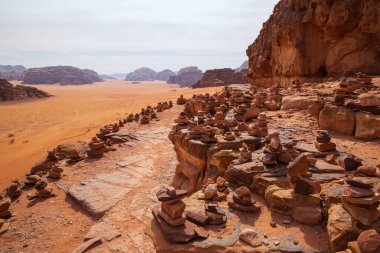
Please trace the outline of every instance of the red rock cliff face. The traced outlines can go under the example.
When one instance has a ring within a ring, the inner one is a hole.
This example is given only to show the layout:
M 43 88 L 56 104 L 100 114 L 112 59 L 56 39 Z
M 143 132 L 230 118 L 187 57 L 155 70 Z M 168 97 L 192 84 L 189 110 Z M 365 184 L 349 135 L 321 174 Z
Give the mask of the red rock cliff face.
M 249 71 L 248 76 L 252 82 L 264 85 L 269 85 L 277 81 L 288 83 L 297 76 L 307 79 L 321 79 L 327 76 L 339 75 L 348 72 L 363 72 L 369 74 L 380 74 L 380 0 L 281 0 L 275 7 L 272 15 L 264 24 L 260 34 L 253 44 L 248 47 L 247 52 L 249 59 Z

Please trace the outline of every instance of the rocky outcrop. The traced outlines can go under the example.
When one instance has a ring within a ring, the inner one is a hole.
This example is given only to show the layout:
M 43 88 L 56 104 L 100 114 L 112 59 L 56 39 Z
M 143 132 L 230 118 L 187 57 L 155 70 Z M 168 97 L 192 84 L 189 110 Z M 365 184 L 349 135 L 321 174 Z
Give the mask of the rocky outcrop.
M 9 81 L 12 80 L 22 81 L 24 77 L 27 70 L 24 66 L 20 65 L 10 66 L 12 65 L 0 65 L 0 77 Z
M 172 71 L 168 69 L 164 69 L 166 70 L 163 70 L 157 73 L 156 78 L 155 76 L 155 80 L 166 81 L 168 81 L 170 77 L 175 75 L 176 74 Z
M 58 83 L 62 85 L 71 85 L 90 84 L 94 82 L 102 81 L 96 72 L 92 70 L 86 69 L 80 69 L 75 67 L 67 66 L 52 66 L 54 67 L 34 68 L 29 69 L 24 78 L 23 83 L 28 84 L 53 84 Z
M 31 98 L 41 98 L 48 97 L 51 96 L 47 93 L 38 89 L 33 87 L 29 87 L 20 85 L 14 86 L 6 80 L 4 79 L 0 79 L 0 102 L 9 101 L 14 101 L 26 99 Z
M 149 68 L 145 67 L 141 67 L 143 68 L 136 69 L 134 72 L 130 73 L 127 75 L 125 80 L 128 81 L 145 81 L 154 80 L 156 76 L 157 73 L 153 70 Z
M 380 19 L 376 18 L 380 10 L 380 2 L 372 0 L 357 0 L 345 1 L 339 0 L 321 1 L 313 0 L 309 1 L 303 0 L 281 0 L 275 7 L 272 15 L 265 23 L 258 37 L 253 44 L 248 47 L 247 52 L 249 59 L 249 71 L 248 76 L 252 82 L 267 86 L 277 81 L 288 84 L 297 76 L 306 79 L 317 80 L 326 77 L 350 72 L 354 73 L 359 72 L 370 74 L 380 74 L 379 60 L 380 48 Z
M 204 73 L 201 80 L 200 80 L 194 85 L 191 87 L 194 88 L 210 87 L 219 86 L 225 86 L 231 84 L 244 84 L 249 82 L 244 72 L 236 72 L 233 70 L 229 68 L 223 68 L 225 69 L 220 69 L 208 70 Z
M 235 69 L 235 72 L 240 72 L 248 70 L 249 66 L 248 61 L 247 59 L 246 61 L 244 61 L 240 67 Z
M 178 84 L 182 87 L 191 86 L 193 85 L 201 79 L 203 74 L 201 70 L 194 66 L 190 66 L 190 67 L 183 68 L 179 71 L 177 75 L 173 76 L 171 76 L 167 82 L 167 83 L 172 84 Z

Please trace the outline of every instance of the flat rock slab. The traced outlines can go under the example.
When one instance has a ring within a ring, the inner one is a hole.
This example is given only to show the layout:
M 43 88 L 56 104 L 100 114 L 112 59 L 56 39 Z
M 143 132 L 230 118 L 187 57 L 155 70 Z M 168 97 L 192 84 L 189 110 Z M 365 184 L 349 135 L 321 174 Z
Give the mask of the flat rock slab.
M 303 142 L 299 142 L 296 147 L 297 150 L 301 152 L 308 152 L 313 153 L 315 157 L 324 157 L 328 155 L 329 154 L 334 154 L 339 155 L 341 151 L 340 151 L 338 147 L 337 146 L 337 150 L 330 151 L 326 152 L 321 152 L 317 149 L 315 148 L 314 144 Z
M 345 174 L 339 173 L 314 173 L 311 178 L 312 179 L 318 181 L 320 183 L 325 183 L 340 179 L 345 177 Z
M 130 189 L 114 185 L 93 180 L 87 181 L 75 186 L 71 186 L 68 191 L 67 194 L 75 200 L 89 213 L 95 218 L 99 218 L 103 216 L 106 211 L 107 211 L 118 202 L 123 199 Z
M 101 238 L 97 237 L 98 238 L 94 238 L 83 243 L 75 249 L 72 253 L 82 253 L 87 251 L 101 244 L 102 244 Z
M 145 155 L 135 155 L 133 156 L 129 156 L 122 159 L 123 160 L 116 163 L 116 164 L 122 167 L 127 167 L 129 165 L 133 164 L 137 162 L 143 161 L 147 159 L 147 156 Z
M 137 186 L 141 184 L 141 180 L 126 173 L 122 172 L 111 172 L 113 173 L 105 174 L 100 174 L 95 177 L 96 180 L 98 181 L 102 181 L 106 183 L 114 184 L 124 186 L 132 187 Z
M 90 231 L 89 231 L 85 237 L 85 241 L 93 239 L 98 237 L 103 238 L 108 241 L 110 241 L 121 235 L 121 233 L 115 228 L 111 225 L 104 222 L 100 222 L 91 227 Z
M 315 173 L 345 173 L 346 171 L 343 167 L 325 162 L 324 160 L 317 160 L 317 162 L 315 166 L 310 168 L 310 172 Z

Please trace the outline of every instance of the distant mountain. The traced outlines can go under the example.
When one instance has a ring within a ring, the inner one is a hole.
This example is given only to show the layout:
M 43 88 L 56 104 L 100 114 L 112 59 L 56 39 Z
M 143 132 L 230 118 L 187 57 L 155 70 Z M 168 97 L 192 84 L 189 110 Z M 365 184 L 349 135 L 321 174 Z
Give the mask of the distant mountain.
M 241 72 L 243 70 L 247 70 L 249 68 L 249 64 L 247 59 L 244 63 L 243 61 L 243 63 L 240 67 L 235 69 L 235 72 Z
M 157 74 L 157 72 L 147 67 L 141 67 L 143 68 L 136 69 L 134 72 L 130 73 L 127 75 L 125 80 L 128 81 L 147 81 L 154 80 Z
M 163 70 L 157 73 L 157 76 L 156 74 L 155 80 L 168 81 L 170 77 L 175 75 L 176 74 L 172 71 L 168 69 L 164 69 L 166 70 Z
M 16 66 L 8 65 L 0 65 L 0 77 L 9 81 L 11 80 L 15 80 L 22 81 L 24 77 L 27 70 L 24 66 L 20 65 L 14 65 Z
M 225 86 L 231 84 L 244 84 L 249 83 L 248 79 L 246 76 L 245 71 L 243 71 L 237 72 L 230 68 L 224 68 L 222 69 L 218 69 L 208 70 L 203 74 L 202 79 L 192 86 L 192 88 L 201 88 L 208 87 Z
M 95 71 L 87 69 L 80 69 L 75 67 L 69 66 L 54 66 L 50 67 L 38 68 L 33 68 L 29 69 L 25 75 L 23 83 L 28 84 L 53 84 L 58 83 L 62 85 L 71 85 L 90 84 L 94 82 L 98 82 L 102 80 Z
M 109 75 L 98 75 L 99 77 L 100 78 L 104 80 L 113 80 L 118 79 L 114 77 Z
M 200 80 L 201 80 L 203 74 L 202 71 L 195 66 L 189 66 L 191 67 L 186 67 L 179 70 L 179 71 L 176 76 L 172 76 L 168 79 L 167 83 L 174 84 L 180 84 L 181 87 L 191 86 L 198 82 Z
M 4 79 L 0 79 L 0 102 L 7 101 L 14 101 L 26 99 L 31 98 L 41 98 L 48 97 L 51 96 L 47 93 L 34 87 L 29 87 L 21 85 L 18 85 L 14 86 L 6 80 Z

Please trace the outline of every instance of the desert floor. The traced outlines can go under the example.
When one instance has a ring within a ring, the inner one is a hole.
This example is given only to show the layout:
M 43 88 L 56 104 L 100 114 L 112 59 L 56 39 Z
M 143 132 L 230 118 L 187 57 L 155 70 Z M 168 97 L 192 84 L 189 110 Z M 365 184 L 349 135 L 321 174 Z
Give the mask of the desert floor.
M 89 85 L 71 86 L 49 85 L 40 85 L 34 86 L 55 96 L 45 99 L 11 103 L 0 103 L 0 173 L 0 189 L 5 188 L 12 179 L 18 178 L 22 179 L 32 166 L 44 158 L 47 150 L 55 148 L 58 144 L 79 140 L 88 141 L 103 125 L 116 122 L 120 119 L 124 118 L 130 113 L 136 113 L 148 105 L 154 105 L 161 101 L 173 100 L 173 102 L 182 94 L 189 98 L 196 93 L 212 92 L 221 88 L 211 88 L 194 90 L 189 88 L 181 88 L 177 85 L 170 85 L 164 82 L 143 82 L 139 84 L 133 84 L 119 80 L 113 80 Z

